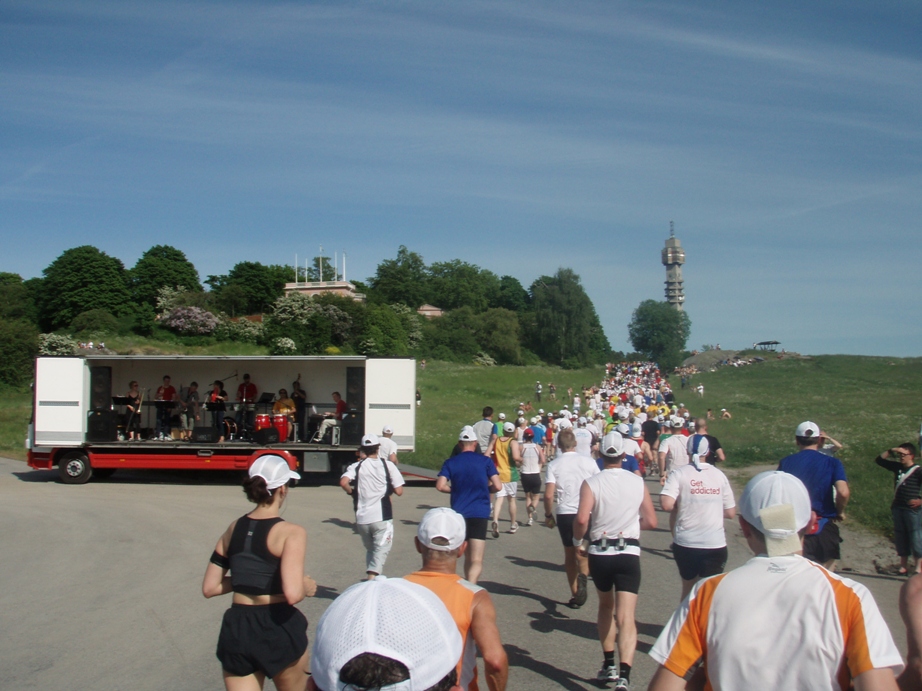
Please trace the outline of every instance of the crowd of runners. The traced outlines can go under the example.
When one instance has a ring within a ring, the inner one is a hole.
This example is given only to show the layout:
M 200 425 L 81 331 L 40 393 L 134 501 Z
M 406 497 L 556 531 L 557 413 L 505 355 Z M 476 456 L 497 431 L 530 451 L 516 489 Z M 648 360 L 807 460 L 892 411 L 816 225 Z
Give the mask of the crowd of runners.
M 586 605 L 590 579 L 598 595 L 597 627 L 603 662 L 594 679 L 619 691 L 629 689 L 637 644 L 635 613 L 641 580 L 641 532 L 657 528 L 657 505 L 668 514 L 673 556 L 681 585 L 681 602 L 649 654 L 659 665 L 650 689 L 714 688 L 897 689 L 922 689 L 922 574 L 907 582 L 900 606 L 909 631 L 910 659 L 906 668 L 876 604 L 865 586 L 834 574 L 841 543 L 838 527 L 849 501 L 849 485 L 834 442 L 813 421 L 800 424 L 792 435 L 798 451 L 780 461 L 778 470 L 757 474 L 737 499 L 719 464 L 727 458 L 719 440 L 708 432 L 709 415 L 694 418 L 653 363 L 609 364 L 603 382 L 569 394 L 556 411 L 523 404 L 509 416 L 485 406 L 481 419 L 460 429 L 457 445 L 439 472 L 435 489 L 449 495 L 451 508 L 430 509 L 421 519 L 414 542 L 422 569 L 401 578 L 381 578 L 394 538 L 392 497 L 401 496 L 404 483 L 394 449 L 375 434 L 364 435 L 357 460 L 343 474 L 340 485 L 353 499 L 356 529 L 365 549 L 365 581 L 340 594 L 318 622 L 312 655 L 308 655 L 306 623 L 295 605 L 317 589 L 303 571 L 305 532 L 278 517 L 294 475 L 282 459 L 264 455 L 251 469 L 244 490 L 258 508 L 231 524 L 216 546 L 202 587 L 206 597 L 233 592 L 233 605 L 224 617 L 217 650 L 228 689 L 260 688 L 267 676 L 281 689 L 428 690 L 507 688 L 508 663 L 490 594 L 479 585 L 488 541 L 538 523 L 555 530 L 562 545 L 568 607 L 578 609 Z M 922 570 L 921 473 L 915 477 L 915 446 L 904 444 L 881 453 L 877 463 L 895 474 L 894 516 L 903 571 Z M 729 574 L 725 520 L 737 518 L 754 558 Z M 477 652 L 483 659 L 485 680 L 477 680 Z M 540 405 L 543 386 L 537 382 L 534 399 Z

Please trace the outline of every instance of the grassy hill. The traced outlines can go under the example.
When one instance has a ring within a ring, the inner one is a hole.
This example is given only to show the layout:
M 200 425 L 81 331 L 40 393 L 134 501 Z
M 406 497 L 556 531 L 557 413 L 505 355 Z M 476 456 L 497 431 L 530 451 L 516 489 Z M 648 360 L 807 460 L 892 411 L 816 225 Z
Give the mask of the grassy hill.
M 693 377 L 692 384 L 706 387 L 703 399 L 690 390 L 676 392 L 678 401 L 686 404 L 695 416 L 704 415 L 709 406 L 716 413 L 723 407 L 731 411 L 733 419 L 712 421 L 710 431 L 722 441 L 730 467 L 774 463 L 794 451 L 793 430 L 801 421 L 811 419 L 845 445 L 840 455 L 848 473 L 853 496 L 848 511 L 850 519 L 879 531 L 888 531 L 892 476 L 872 463 L 879 451 L 905 441 L 917 442 L 922 413 L 922 358 L 907 359 L 848 356 L 820 356 L 806 359 L 771 359 L 759 364 L 738 368 L 727 367 Z M 486 367 L 430 362 L 426 370 L 418 372 L 418 385 L 423 397 L 417 419 L 417 451 L 400 457 L 406 462 L 433 468 L 438 467 L 454 445 L 460 426 L 478 421 L 483 405 L 512 416 L 520 402 L 531 400 L 535 407 L 551 408 L 546 387 L 551 380 L 558 386 L 558 405 L 562 405 L 567 386 L 576 388 L 601 381 L 602 369 L 568 370 L 544 367 Z M 7 391 L 0 398 L 0 455 L 24 459 L 23 441 L 29 416 L 29 393 Z M 536 379 L 544 383 L 544 400 L 540 405 L 532 400 Z

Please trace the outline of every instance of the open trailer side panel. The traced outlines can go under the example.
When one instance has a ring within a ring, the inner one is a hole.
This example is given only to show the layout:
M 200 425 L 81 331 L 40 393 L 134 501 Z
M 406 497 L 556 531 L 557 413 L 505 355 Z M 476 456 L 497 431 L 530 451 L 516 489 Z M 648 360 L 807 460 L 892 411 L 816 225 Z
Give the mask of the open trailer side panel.
M 391 425 L 395 431 L 393 439 L 397 444 L 400 451 L 413 451 L 415 447 L 415 421 L 416 367 L 415 360 L 402 358 L 371 358 L 366 362 L 365 375 L 366 392 L 365 403 L 365 430 L 379 435 L 385 424 Z
M 58 447 L 77 447 L 84 443 L 86 434 L 89 391 L 88 372 L 85 359 L 79 358 L 38 358 L 36 362 L 34 435 L 33 446 Z

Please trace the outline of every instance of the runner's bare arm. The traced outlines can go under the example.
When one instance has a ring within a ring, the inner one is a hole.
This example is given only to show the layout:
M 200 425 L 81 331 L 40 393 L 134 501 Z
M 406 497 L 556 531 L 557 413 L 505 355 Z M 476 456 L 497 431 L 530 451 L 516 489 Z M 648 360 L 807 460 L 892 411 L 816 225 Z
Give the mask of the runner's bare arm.
M 438 476 L 436 483 L 436 489 L 441 492 L 446 493 L 450 493 L 451 489 L 450 488 L 449 481 L 443 476 Z
M 640 509 L 640 526 L 641 530 L 654 530 L 657 526 L 657 518 L 654 506 L 649 492 L 645 485 L 644 490 L 644 497 Z
M 508 657 L 502 644 L 496 622 L 496 610 L 488 591 L 482 590 L 475 595 L 472 608 L 471 632 L 484 660 L 484 669 L 488 690 L 493 691 L 504 691 L 507 685 L 508 673 Z
M 648 691 L 684 691 L 686 688 L 686 680 L 676 675 L 662 666 L 659 666 L 652 679 L 648 687 Z

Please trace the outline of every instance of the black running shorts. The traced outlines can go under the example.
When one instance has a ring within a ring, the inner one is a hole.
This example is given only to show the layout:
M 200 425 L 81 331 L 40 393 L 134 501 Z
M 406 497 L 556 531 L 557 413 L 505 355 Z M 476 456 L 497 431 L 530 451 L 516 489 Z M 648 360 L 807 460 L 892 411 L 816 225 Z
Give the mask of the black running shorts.
M 672 544 L 672 551 L 682 579 L 688 581 L 715 575 L 722 573 L 728 560 L 728 548 L 725 546 L 721 548 L 693 548 Z
M 465 518 L 466 530 L 466 540 L 477 539 L 486 541 L 487 529 L 489 519 L 487 518 Z
M 524 492 L 533 494 L 537 494 L 541 492 L 541 477 L 540 473 L 534 473 L 524 474 L 521 474 L 521 482 Z
M 216 654 L 226 672 L 235 676 L 246 676 L 260 671 L 271 679 L 302 657 L 308 648 L 307 619 L 298 609 L 286 603 L 266 605 L 246 605 L 234 604 L 225 612 L 219 637 Z
M 822 564 L 832 560 L 840 559 L 840 545 L 842 541 L 838 525 L 830 519 L 819 533 L 805 536 L 803 544 L 803 556 L 812 561 Z
M 609 592 L 614 588 L 616 592 L 638 593 L 641 579 L 640 556 L 631 554 L 612 554 L 598 555 L 589 553 L 588 558 L 589 571 L 597 590 L 601 592 Z

